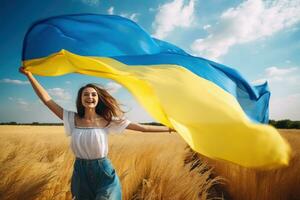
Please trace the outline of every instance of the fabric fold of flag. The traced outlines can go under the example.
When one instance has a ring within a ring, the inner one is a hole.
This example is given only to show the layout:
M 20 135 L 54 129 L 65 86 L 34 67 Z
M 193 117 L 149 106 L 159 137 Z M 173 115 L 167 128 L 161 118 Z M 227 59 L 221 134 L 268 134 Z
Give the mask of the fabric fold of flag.
M 268 123 L 268 108 L 270 93 L 266 83 L 258 86 L 251 86 L 239 72 L 231 68 L 203 58 L 192 56 L 174 45 L 167 42 L 150 37 L 144 30 L 135 23 L 125 18 L 112 15 L 99 15 L 87 14 L 85 15 L 71 15 L 54 17 L 39 21 L 32 25 L 25 37 L 23 48 L 23 65 L 34 74 L 45 76 L 57 76 L 72 73 L 78 73 L 111 79 L 126 87 L 137 100 L 155 120 L 175 129 L 194 150 L 208 157 L 230 161 L 248 167 L 255 167 L 272 168 L 288 164 L 290 151 L 289 145 L 273 127 L 261 123 Z

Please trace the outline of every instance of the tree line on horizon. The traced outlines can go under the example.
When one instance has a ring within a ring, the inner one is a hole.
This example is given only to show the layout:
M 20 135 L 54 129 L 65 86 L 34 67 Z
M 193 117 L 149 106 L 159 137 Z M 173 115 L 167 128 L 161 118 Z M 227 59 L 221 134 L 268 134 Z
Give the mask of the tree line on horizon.
M 279 121 L 273 120 L 269 120 L 269 124 L 279 129 L 300 129 L 300 121 L 293 121 L 288 119 L 284 119 L 282 120 L 277 120 Z M 0 125 L 25 125 L 44 126 L 63 126 L 63 123 L 43 123 L 39 122 L 25 123 L 18 123 L 13 121 L 11 122 L 1 122 Z M 141 123 L 139 124 L 150 125 L 163 126 L 163 124 L 156 122 L 148 122 L 146 123 Z
M 283 119 L 285 120 L 277 120 L 279 121 L 273 120 L 269 120 L 269 124 L 277 128 L 282 129 L 300 129 L 300 121 L 294 121 L 287 119 Z

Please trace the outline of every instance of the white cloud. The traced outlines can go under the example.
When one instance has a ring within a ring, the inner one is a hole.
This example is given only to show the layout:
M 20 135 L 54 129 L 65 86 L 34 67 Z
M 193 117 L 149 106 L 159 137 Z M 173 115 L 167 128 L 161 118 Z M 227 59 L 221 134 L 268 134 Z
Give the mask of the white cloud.
M 120 15 L 123 17 L 128 18 L 136 22 L 138 22 L 138 15 L 141 15 L 138 13 L 131 13 L 133 14 L 125 13 L 121 13 Z
M 0 81 L 2 83 L 7 83 L 11 84 L 24 85 L 29 84 L 29 81 L 15 80 L 6 78 L 1 80 Z
M 300 118 L 300 93 L 294 93 L 296 94 L 291 94 L 283 97 L 279 97 L 271 98 L 270 101 L 270 118 L 273 119 L 279 120 L 280 119 L 284 119 L 299 120 Z
M 157 10 L 156 9 L 151 7 L 147 10 L 149 10 L 149 12 L 153 12 Z
M 58 98 L 58 101 L 64 101 L 69 100 L 71 99 L 71 95 L 68 92 L 61 88 L 51 88 L 53 89 L 48 89 L 49 94 L 54 96 L 54 97 Z
M 202 29 L 207 30 L 212 26 L 210 24 L 207 24 L 202 27 L 204 28 Z
M 176 27 L 182 27 L 186 28 L 191 26 L 193 22 L 194 18 L 194 13 L 195 1 L 197 0 L 191 0 L 186 4 L 185 5 L 183 0 L 174 0 L 174 1 L 166 3 L 158 7 L 158 12 L 155 17 L 155 20 L 152 25 L 155 30 L 155 32 L 153 36 L 160 39 L 166 38 Z
M 114 13 L 114 7 L 112 6 L 107 10 L 108 14 L 113 15 Z
M 231 8 L 222 13 L 218 22 L 215 26 L 211 27 L 209 35 L 205 38 L 199 38 L 191 45 L 191 49 L 197 54 L 212 59 L 216 59 L 221 56 L 226 54 L 233 45 L 245 43 L 270 36 L 279 31 L 292 26 L 300 21 L 300 0 L 279 0 L 273 1 L 253 0 L 249 0 L 242 3 L 235 8 Z
M 278 120 L 279 119 L 288 119 L 299 120 L 300 118 L 300 85 L 300 67 L 291 67 L 287 68 L 272 66 L 273 67 L 266 68 L 260 78 L 252 82 L 254 84 L 261 84 L 268 80 L 269 87 L 271 92 L 270 105 L 270 118 Z
M 271 85 L 277 84 L 292 85 L 294 86 L 299 85 L 300 87 L 300 69 L 299 67 L 281 68 L 275 66 L 271 66 L 273 67 L 266 68 L 263 75 L 258 79 L 253 81 L 252 83 L 257 84 L 264 83 L 262 82 L 268 81 Z
M 22 106 L 27 106 L 30 104 L 21 98 L 18 98 L 17 100 L 17 104 L 21 105 Z
M 134 13 L 132 14 L 131 14 L 129 18 L 134 21 L 137 22 L 138 20 L 137 16 L 140 15 L 138 13 Z
M 285 63 L 290 64 L 292 62 L 290 60 L 286 60 Z
M 17 105 L 17 107 L 23 110 L 24 111 L 29 111 L 29 103 L 22 98 L 18 98 L 10 97 L 8 99 Z
M 122 105 L 125 105 L 125 107 L 121 108 L 125 111 L 129 111 L 125 114 L 128 119 L 134 122 L 153 122 L 157 121 L 153 119 L 139 103 L 133 97 L 131 98 L 125 102 L 122 101 L 122 99 L 120 99 Z
M 279 68 L 275 66 L 271 67 L 270 67 L 266 69 L 265 68 L 266 75 L 272 77 L 277 76 L 281 76 L 291 74 L 300 70 L 296 67 L 286 68 Z
M 10 105 L 8 109 L 4 108 L 4 113 L 6 114 L 1 116 L 1 121 L 14 121 L 22 123 L 41 122 L 53 122 L 57 123 L 62 121 L 42 103 L 39 98 L 30 101 L 22 98 L 14 97 L 10 97 Z M 60 104 L 62 107 L 68 110 L 75 110 L 75 105 L 71 107 L 70 106 L 69 104 Z M 22 113 L 24 114 L 20 114 L 20 110 Z
M 100 0 L 81 0 L 81 2 L 90 6 L 96 6 L 100 4 Z
M 119 91 L 120 88 L 121 90 L 122 86 L 121 85 L 115 82 L 110 82 L 106 84 L 105 89 L 107 90 L 111 93 L 115 93 Z

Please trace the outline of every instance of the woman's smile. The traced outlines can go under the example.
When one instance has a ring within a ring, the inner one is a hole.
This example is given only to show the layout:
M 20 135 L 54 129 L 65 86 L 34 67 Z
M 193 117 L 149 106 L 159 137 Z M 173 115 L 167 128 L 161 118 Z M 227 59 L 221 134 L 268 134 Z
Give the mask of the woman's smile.
M 98 95 L 95 89 L 91 87 L 88 87 L 84 89 L 82 93 L 82 103 L 84 107 L 96 107 L 98 103 L 98 99 L 99 99 Z

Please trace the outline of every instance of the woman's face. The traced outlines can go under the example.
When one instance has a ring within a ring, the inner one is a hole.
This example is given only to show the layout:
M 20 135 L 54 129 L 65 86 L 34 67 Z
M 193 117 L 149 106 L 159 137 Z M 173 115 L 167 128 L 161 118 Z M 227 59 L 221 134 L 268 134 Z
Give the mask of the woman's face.
M 86 108 L 96 108 L 96 107 L 98 103 L 99 98 L 97 93 L 95 89 L 91 87 L 88 87 L 84 89 L 81 96 L 82 105 Z

